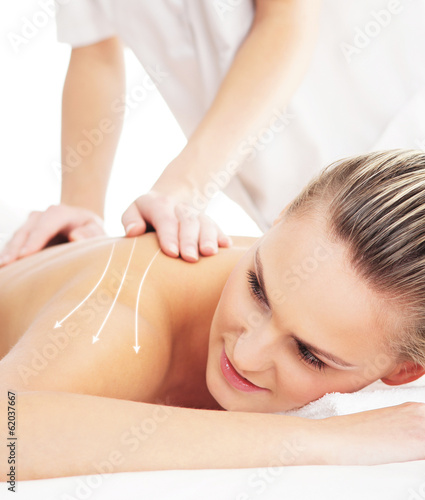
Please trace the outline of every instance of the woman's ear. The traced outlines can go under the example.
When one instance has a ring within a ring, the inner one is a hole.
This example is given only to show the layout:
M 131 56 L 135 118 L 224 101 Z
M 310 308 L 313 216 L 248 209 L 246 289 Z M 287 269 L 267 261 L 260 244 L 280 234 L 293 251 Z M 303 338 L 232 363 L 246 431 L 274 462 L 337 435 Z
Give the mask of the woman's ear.
M 406 362 L 399 363 L 396 367 L 392 372 L 381 379 L 385 384 L 393 386 L 396 385 L 401 385 L 406 383 L 411 382 L 419 378 L 425 374 L 425 367 L 417 364 L 411 361 L 404 361 Z

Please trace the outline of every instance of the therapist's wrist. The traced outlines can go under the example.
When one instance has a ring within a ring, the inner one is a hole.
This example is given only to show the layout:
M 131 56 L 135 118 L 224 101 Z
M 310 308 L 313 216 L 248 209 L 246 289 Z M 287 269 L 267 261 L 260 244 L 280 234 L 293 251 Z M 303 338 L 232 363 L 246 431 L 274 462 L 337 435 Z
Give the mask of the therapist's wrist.
M 172 198 L 176 201 L 192 206 L 196 205 L 196 201 L 202 189 L 195 175 L 192 175 L 190 168 L 186 167 L 180 167 L 171 162 L 167 167 L 159 178 L 152 187 L 151 191 L 161 195 L 173 197 Z
M 205 199 L 205 197 L 201 198 L 202 195 L 198 188 L 192 186 L 188 183 L 182 182 L 177 182 L 169 183 L 166 179 L 163 183 L 155 184 L 149 192 L 156 197 L 163 197 L 164 203 L 180 204 L 184 206 L 185 210 L 193 216 L 197 216 L 205 210 L 208 204 L 208 200 Z
M 207 206 L 209 201 L 218 191 L 222 190 L 225 186 L 213 181 L 218 176 L 213 172 L 217 170 L 216 163 L 216 159 L 212 156 L 208 158 L 200 154 L 196 148 L 188 149 L 185 148 L 164 170 L 161 175 L 152 187 L 152 191 L 173 197 L 174 199 L 192 206 L 199 211 L 203 211 Z
M 85 200 L 74 198 L 61 197 L 60 204 L 76 208 L 79 208 L 91 211 L 103 220 L 104 220 L 104 207 L 92 201 Z

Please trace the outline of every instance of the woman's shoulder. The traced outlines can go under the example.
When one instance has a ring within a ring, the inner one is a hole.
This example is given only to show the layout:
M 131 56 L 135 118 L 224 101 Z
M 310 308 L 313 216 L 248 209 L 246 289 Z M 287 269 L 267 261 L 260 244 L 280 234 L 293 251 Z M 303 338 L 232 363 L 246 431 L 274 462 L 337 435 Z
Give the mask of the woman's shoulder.
M 233 242 L 233 246 L 235 247 L 242 248 L 246 248 L 247 251 L 257 240 L 258 242 L 258 237 L 236 235 L 232 235 L 231 237 Z
M 233 241 L 233 245 L 229 248 L 231 249 L 236 247 L 239 248 L 245 248 L 246 250 L 255 243 L 258 239 L 258 237 L 249 236 L 241 235 L 229 235 Z M 143 241 L 143 245 L 147 248 L 149 245 L 153 248 L 159 249 L 159 242 L 158 237 L 156 232 L 148 232 L 136 238 L 137 239 Z

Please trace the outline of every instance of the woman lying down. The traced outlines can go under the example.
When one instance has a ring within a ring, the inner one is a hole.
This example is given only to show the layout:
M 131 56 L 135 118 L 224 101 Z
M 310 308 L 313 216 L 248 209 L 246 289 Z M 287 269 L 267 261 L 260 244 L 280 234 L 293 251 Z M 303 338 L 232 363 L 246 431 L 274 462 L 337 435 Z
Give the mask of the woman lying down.
M 8 393 L 16 393 L 18 480 L 114 472 L 171 469 L 237 468 L 313 464 L 375 464 L 425 459 L 425 404 L 409 403 L 360 413 L 317 420 L 276 414 L 301 407 L 329 392 L 354 392 L 379 379 L 390 385 L 402 385 L 424 375 L 425 365 L 425 152 L 396 150 L 349 158 L 326 168 L 283 212 L 262 238 L 234 237 L 234 245 L 194 264 L 170 258 L 160 252 L 155 232 L 134 239 L 104 238 L 53 247 L 0 270 L 1 357 L 0 372 L 2 422 L 7 420 Z M 1 480 L 6 480 L 7 448 L 0 447 Z

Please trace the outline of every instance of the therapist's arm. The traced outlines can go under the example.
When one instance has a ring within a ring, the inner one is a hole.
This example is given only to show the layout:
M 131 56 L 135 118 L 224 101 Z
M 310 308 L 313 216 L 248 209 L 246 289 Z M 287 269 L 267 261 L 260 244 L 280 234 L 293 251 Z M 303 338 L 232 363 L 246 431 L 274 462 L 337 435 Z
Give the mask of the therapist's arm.
M 52 206 L 43 212 L 32 212 L 26 222 L 19 228 L 0 254 L 0 266 L 36 252 L 43 248 L 54 238 L 60 237 L 65 240 L 75 240 L 104 234 L 103 221 L 105 195 L 112 165 L 123 122 L 123 107 L 115 107 L 113 103 L 122 98 L 125 91 L 125 74 L 122 45 L 118 38 L 110 38 L 98 43 L 72 50 L 69 66 L 64 84 L 62 104 L 62 184 L 61 203 L 57 206 Z
M 174 215 L 172 199 L 182 202 L 193 209 L 199 209 L 199 193 L 204 194 L 206 185 L 214 179 L 213 174 L 219 174 L 220 181 L 215 181 L 218 189 L 223 189 L 236 172 L 236 165 L 242 166 L 248 150 L 256 151 L 250 141 L 255 141 L 255 135 L 277 108 L 283 116 L 282 120 L 277 118 L 272 125 L 278 135 L 286 125 L 285 107 L 302 79 L 308 67 L 316 42 L 322 0 L 257 0 L 255 17 L 249 33 L 239 50 L 210 108 L 182 151 L 166 168 L 149 193 L 141 197 L 129 207 L 123 217 L 124 227 L 136 224 L 128 233 L 129 237 L 144 232 L 144 221 L 152 221 L 157 230 L 162 249 L 172 244 L 179 245 L 183 256 L 190 245 L 198 248 L 198 221 L 189 215 L 197 210 L 180 210 L 180 235 L 177 219 Z M 214 232 L 202 231 L 199 237 L 199 248 L 209 239 L 217 239 Z M 165 196 L 170 196 L 169 204 L 163 202 Z
M 89 209 L 103 218 L 104 212 L 105 195 L 113 162 L 123 123 L 123 107 L 117 107 L 113 104 L 125 94 L 125 71 L 122 46 L 119 38 L 111 38 L 92 45 L 73 49 L 63 90 L 62 113 L 62 187 L 61 202 L 67 205 Z
M 425 404 L 411 403 L 355 414 L 318 420 L 271 414 L 190 409 L 61 392 L 17 392 L 15 404 L 9 409 L 16 418 L 17 457 L 16 462 L 18 480 L 137 471 L 180 469 L 244 468 L 293 465 L 362 464 L 367 465 L 425 459 Z M 9 449 L 4 442 L 0 448 L 0 480 L 4 482 L 9 471 L 8 458 Z M 7 422 L 8 394 L 4 392 L 0 398 L 0 414 L 3 423 Z

